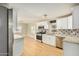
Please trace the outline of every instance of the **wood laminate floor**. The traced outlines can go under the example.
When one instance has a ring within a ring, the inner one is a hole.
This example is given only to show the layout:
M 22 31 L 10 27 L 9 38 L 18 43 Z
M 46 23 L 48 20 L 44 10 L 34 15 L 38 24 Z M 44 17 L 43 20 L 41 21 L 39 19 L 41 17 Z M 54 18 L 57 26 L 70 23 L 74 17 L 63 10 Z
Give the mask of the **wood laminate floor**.
M 41 43 L 38 41 L 31 38 L 27 36 L 26 36 L 24 40 L 24 48 L 21 55 L 24 56 L 62 56 L 63 54 L 63 50 L 59 49 L 49 45 L 42 43 Z

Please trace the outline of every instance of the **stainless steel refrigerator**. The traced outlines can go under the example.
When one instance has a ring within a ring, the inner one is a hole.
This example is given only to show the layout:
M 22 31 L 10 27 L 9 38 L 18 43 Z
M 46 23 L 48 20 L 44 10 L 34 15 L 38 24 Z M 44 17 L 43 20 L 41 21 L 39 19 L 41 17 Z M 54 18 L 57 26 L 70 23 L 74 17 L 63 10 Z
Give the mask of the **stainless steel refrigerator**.
M 13 31 L 12 26 L 13 18 L 12 20 L 13 14 L 11 13 L 13 13 L 12 9 L 9 9 L 3 6 L 0 6 L 0 56 L 11 56 L 13 53 L 13 39 L 14 41 L 13 36 Z

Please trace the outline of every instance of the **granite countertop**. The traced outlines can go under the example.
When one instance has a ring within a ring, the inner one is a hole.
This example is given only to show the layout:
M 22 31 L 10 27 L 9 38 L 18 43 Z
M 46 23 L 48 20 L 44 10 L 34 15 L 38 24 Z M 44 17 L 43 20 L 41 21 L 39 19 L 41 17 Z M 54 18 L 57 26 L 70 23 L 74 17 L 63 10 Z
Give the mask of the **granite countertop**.
M 56 35 L 53 33 L 46 33 L 46 35 Z
M 55 32 L 47 32 L 46 35 L 55 35 Z
M 73 36 L 72 36 L 68 35 L 70 36 L 61 34 L 55 33 L 57 34 L 53 33 L 46 33 L 46 35 L 53 35 L 61 37 L 64 37 L 63 42 L 67 42 L 79 44 L 79 37 Z
M 24 36 L 20 34 L 14 34 L 14 39 L 24 38 Z
M 79 44 L 79 37 L 74 36 L 70 36 L 66 35 L 68 36 L 64 35 L 56 34 L 56 36 L 65 37 L 63 40 L 63 42 L 66 42 L 75 43 Z
M 75 43 L 79 44 L 79 38 L 77 37 L 64 37 L 66 38 L 62 41 L 67 42 Z

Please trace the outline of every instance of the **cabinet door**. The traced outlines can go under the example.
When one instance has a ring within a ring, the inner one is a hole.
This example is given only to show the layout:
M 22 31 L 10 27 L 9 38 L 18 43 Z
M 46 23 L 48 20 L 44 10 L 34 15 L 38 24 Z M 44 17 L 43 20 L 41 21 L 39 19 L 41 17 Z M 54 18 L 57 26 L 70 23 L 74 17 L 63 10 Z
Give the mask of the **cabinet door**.
M 57 29 L 61 29 L 61 19 L 57 19 Z
M 56 46 L 56 37 L 54 36 L 50 36 L 49 40 L 49 44 L 53 46 Z
M 79 29 L 79 6 L 78 6 L 74 8 L 72 13 L 73 19 L 73 28 L 75 29 Z
M 44 26 L 45 29 L 48 29 L 48 21 L 45 21 L 37 23 L 37 27 L 40 26 Z
M 68 19 L 68 29 L 72 29 L 72 16 L 69 16 Z
M 47 43 L 48 39 L 47 35 L 43 34 L 42 37 L 42 41 L 45 43 Z
M 65 18 L 61 18 L 57 20 L 57 29 L 68 29 L 68 18 L 66 16 Z
M 61 20 L 61 29 L 68 29 L 68 24 L 67 17 L 63 18 Z
M 46 42 L 46 38 L 44 34 L 42 36 L 42 41 L 45 42 Z
M 79 56 L 79 44 L 77 44 L 69 42 L 63 42 L 63 48 L 64 56 Z

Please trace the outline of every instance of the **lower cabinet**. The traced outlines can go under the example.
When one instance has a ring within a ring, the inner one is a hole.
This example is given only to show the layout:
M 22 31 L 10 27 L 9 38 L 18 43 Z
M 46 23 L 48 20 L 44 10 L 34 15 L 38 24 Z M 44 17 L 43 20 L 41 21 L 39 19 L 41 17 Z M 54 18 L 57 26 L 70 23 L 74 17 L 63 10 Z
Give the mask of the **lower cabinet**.
M 63 46 L 64 56 L 79 56 L 79 44 L 77 43 L 68 42 L 64 41 L 63 44 Z
M 43 43 L 50 44 L 48 45 L 56 46 L 56 36 L 54 35 L 47 35 L 45 33 L 42 37 Z

